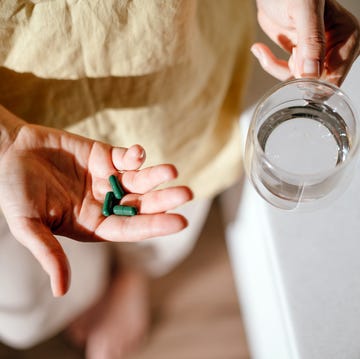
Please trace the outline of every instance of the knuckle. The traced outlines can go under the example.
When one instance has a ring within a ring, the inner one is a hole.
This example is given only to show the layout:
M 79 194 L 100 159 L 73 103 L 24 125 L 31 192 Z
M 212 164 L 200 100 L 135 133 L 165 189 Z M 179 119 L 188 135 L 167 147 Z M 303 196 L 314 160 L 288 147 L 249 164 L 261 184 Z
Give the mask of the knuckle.
M 320 30 L 313 30 L 304 40 L 304 55 L 307 56 L 312 57 L 323 56 L 324 52 L 325 52 L 326 42 L 325 38 L 323 34 Z
M 318 29 L 314 30 L 313 30 L 310 35 L 308 35 L 307 39 L 306 39 L 309 45 L 310 46 L 319 47 L 319 45 L 321 46 L 325 46 L 325 37 L 322 31 Z

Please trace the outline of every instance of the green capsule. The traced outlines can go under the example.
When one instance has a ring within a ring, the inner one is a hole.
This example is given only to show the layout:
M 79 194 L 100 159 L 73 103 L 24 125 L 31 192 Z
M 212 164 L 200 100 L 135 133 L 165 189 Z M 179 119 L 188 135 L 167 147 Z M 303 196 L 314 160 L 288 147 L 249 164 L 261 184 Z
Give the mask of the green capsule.
M 121 199 L 124 197 L 125 193 L 125 192 L 120 184 L 118 179 L 115 175 L 111 175 L 109 178 L 109 183 L 110 181 L 111 186 L 116 198 L 120 200 Z
M 137 214 L 137 208 L 132 206 L 119 205 L 115 205 L 113 208 L 113 212 L 115 215 L 124 216 L 133 216 Z
M 113 209 L 114 207 L 117 203 L 118 202 L 116 198 L 114 193 L 111 191 L 106 193 L 105 199 L 103 204 L 102 213 L 104 216 L 108 216 L 112 214 L 113 214 Z

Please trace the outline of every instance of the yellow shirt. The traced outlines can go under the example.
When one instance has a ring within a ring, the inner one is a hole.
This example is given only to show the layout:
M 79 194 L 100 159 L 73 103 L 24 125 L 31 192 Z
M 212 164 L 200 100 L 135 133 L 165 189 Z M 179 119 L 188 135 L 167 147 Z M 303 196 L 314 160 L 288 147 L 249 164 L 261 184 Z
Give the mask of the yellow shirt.
M 1 0 L 0 8 L 0 103 L 26 121 L 63 129 L 118 146 L 129 146 L 138 142 L 146 148 L 148 165 L 159 163 L 175 163 L 180 173 L 178 183 L 189 185 L 197 196 L 213 196 L 233 183 L 241 172 L 241 150 L 239 130 L 237 125 L 249 62 L 249 47 L 252 39 L 253 17 L 252 0 L 37 0 Z

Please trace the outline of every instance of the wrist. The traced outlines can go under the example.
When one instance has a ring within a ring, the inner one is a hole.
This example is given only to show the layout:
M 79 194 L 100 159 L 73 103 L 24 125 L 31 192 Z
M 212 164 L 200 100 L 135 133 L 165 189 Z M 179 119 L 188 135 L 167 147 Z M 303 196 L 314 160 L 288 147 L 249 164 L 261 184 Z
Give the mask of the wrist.
M 14 142 L 20 129 L 26 122 L 22 120 L 10 112 L 5 108 L 0 104 L 0 159 L 8 149 Z

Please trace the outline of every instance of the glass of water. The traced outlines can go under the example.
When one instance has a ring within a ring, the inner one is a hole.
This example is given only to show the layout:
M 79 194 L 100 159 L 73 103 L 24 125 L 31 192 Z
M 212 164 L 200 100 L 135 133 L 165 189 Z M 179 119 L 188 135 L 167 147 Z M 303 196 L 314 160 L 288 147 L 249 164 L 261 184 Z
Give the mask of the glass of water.
M 260 195 L 272 205 L 284 209 L 312 208 L 327 199 L 332 198 L 343 190 L 351 177 L 354 166 L 359 140 L 359 125 L 354 107 L 348 97 L 336 86 L 318 80 L 306 79 L 298 79 L 282 83 L 274 88 L 262 98 L 256 108 L 248 131 L 245 153 L 245 168 L 250 180 Z

